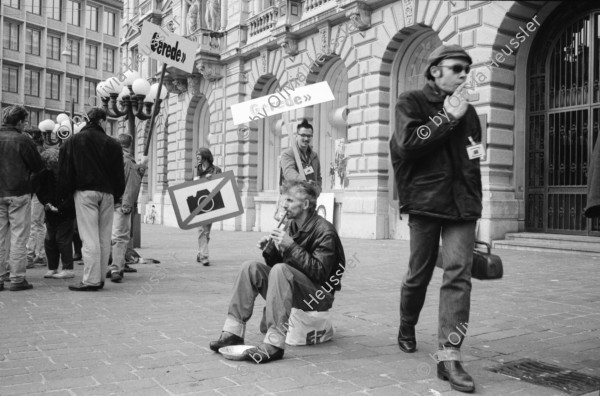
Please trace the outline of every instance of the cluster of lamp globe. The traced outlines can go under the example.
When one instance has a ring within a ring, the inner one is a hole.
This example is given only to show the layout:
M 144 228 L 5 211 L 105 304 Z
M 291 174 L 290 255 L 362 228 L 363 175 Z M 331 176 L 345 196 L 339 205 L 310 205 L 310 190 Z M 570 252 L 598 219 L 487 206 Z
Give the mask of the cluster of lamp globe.
M 149 109 L 156 100 L 158 94 L 161 101 L 165 99 L 168 94 L 166 87 L 162 86 L 159 94 L 159 83 L 150 84 L 146 79 L 142 78 L 138 72 L 133 70 L 129 70 L 125 72 L 101 82 L 97 86 L 96 92 L 106 108 L 109 100 L 117 102 L 123 106 L 131 106 L 135 101 L 139 105 L 143 104 Z M 67 138 L 73 133 L 78 133 L 86 124 L 85 119 L 88 117 L 76 115 L 71 118 L 66 113 L 62 113 L 57 116 L 56 122 L 50 119 L 42 120 L 37 127 L 43 132 L 47 132 L 63 140 Z M 116 107 L 116 102 L 112 104 Z

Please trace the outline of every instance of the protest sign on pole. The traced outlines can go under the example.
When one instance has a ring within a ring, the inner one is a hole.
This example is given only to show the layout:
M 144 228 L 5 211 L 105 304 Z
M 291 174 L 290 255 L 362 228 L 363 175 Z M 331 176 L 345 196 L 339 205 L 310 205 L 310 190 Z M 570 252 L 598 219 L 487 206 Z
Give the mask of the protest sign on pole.
M 139 47 L 151 58 L 163 63 L 157 92 L 151 117 L 147 140 L 145 145 L 144 156 L 148 155 L 149 148 L 156 116 L 158 112 L 158 106 L 167 64 L 189 73 L 193 72 L 197 47 L 197 43 L 168 31 L 155 24 L 148 21 L 144 21 L 140 38 Z
M 183 229 L 191 229 L 202 225 L 235 217 L 244 212 L 233 171 L 229 171 L 214 175 L 209 179 L 201 179 L 187 182 L 168 188 L 169 193 L 179 227 Z

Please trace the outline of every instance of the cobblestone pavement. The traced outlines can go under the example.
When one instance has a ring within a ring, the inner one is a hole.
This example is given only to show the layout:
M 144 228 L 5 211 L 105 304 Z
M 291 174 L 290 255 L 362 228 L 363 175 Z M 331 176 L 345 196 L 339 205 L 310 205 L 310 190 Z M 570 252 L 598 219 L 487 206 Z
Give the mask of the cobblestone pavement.
M 434 360 L 428 355 L 436 350 L 437 315 L 441 270 L 436 269 L 417 331 L 418 351 L 411 355 L 400 352 L 396 342 L 400 283 L 407 266 L 408 241 L 343 239 L 347 256 L 356 258 L 356 265 L 348 268 L 333 308 L 333 318 L 337 331 L 333 341 L 318 346 L 288 347 L 283 360 L 264 365 L 226 360 L 208 349 L 208 342 L 218 337 L 224 321 L 233 281 L 242 260 L 261 256 L 255 245 L 262 233 L 212 231 L 210 268 L 195 263 L 196 230 L 187 231 L 155 225 L 142 225 L 143 248 L 138 250 L 143 256 L 159 259 L 162 264 L 138 264 L 136 274 L 126 274 L 123 284 L 108 282 L 102 292 L 70 292 L 66 286 L 74 280 L 43 279 L 44 269 L 27 270 L 27 278 L 35 287 L 28 291 L 0 293 L 0 395 L 26 394 L 73 395 L 112 394 L 141 395 L 194 394 L 237 395 L 355 395 L 457 395 L 446 382 L 436 379 Z M 559 391 L 533 385 L 486 370 L 491 366 L 526 357 L 600 376 L 600 259 L 572 254 L 556 255 L 519 251 L 499 250 L 505 265 L 505 278 L 499 281 L 473 281 L 471 318 L 463 352 L 467 370 L 475 377 L 478 395 L 562 395 Z M 258 327 L 264 303 L 259 297 L 247 329 L 247 343 L 255 344 L 263 340 Z M 82 266 L 76 266 L 76 282 L 81 279 Z

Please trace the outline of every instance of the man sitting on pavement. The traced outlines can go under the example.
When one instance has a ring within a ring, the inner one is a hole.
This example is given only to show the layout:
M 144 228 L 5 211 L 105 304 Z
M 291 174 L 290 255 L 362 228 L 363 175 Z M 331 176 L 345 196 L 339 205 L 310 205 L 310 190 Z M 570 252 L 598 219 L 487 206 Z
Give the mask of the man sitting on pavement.
M 284 193 L 286 197 L 284 207 L 289 224 L 289 230 L 274 229 L 269 236 L 261 239 L 257 246 L 262 249 L 266 264 L 259 261 L 252 260 L 244 262 L 235 283 L 233 296 L 230 303 L 227 317 L 219 340 L 210 343 L 210 348 L 217 353 L 220 347 L 244 344 L 245 325 L 252 315 L 256 297 L 260 293 L 266 301 L 266 322 L 268 329 L 262 344 L 245 352 L 245 359 L 261 363 L 277 360 L 283 357 L 285 345 L 285 334 L 279 329 L 285 329 L 291 312 L 292 307 L 307 311 L 326 311 L 331 308 L 335 292 L 341 289 L 340 280 L 345 268 L 345 259 L 342 244 L 333 225 L 315 212 L 318 190 L 314 184 L 304 181 L 293 181 L 284 183 Z

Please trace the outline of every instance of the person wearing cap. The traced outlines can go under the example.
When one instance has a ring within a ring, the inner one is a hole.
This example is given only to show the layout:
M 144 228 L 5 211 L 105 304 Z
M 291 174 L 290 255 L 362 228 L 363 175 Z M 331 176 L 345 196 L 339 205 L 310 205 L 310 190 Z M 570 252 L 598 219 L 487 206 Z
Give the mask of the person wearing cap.
M 27 263 L 26 246 L 30 231 L 31 213 L 31 196 L 34 190 L 33 176 L 44 169 L 44 164 L 33 140 L 22 133 L 27 123 L 28 112 L 24 106 L 15 105 L 7 107 L 2 110 L 2 125 L 0 129 L 0 271 L 0 290 L 4 290 L 4 282 L 10 280 L 11 284 L 9 290 L 16 291 L 31 289 L 33 285 L 29 284 L 25 278 Z M 10 253 L 7 253 L 6 246 L 10 246 Z M 6 242 L 10 239 L 10 245 Z
M 466 81 L 472 60 L 463 48 L 455 45 L 440 46 L 431 53 L 425 73 L 427 82 L 423 89 L 401 93 L 397 101 L 395 130 L 390 140 L 391 155 L 400 203 L 400 213 L 408 213 L 410 230 L 410 255 L 407 272 L 402 282 L 400 304 L 400 324 L 398 342 L 401 350 L 410 354 L 416 350 L 415 327 L 425 300 L 427 288 L 436 265 L 438 250 L 441 251 L 444 272 L 440 294 L 437 364 L 437 378 L 448 380 L 452 388 L 459 391 L 470 392 L 474 391 L 474 381 L 462 366 L 460 350 L 469 320 L 472 258 L 475 238 L 476 221 L 482 216 L 482 191 L 479 159 L 466 149 L 481 141 L 481 127 L 475 110 L 464 98 Z M 438 248 L 441 235 L 442 247 Z
M 196 156 L 198 164 L 197 167 L 197 176 L 193 179 L 196 180 L 203 178 L 210 179 L 213 175 L 223 173 L 220 167 L 213 165 L 214 158 L 209 148 L 201 147 L 196 151 Z M 208 245 L 210 240 L 210 234 L 212 223 L 211 223 L 198 226 L 198 249 L 199 251 L 196 258 L 197 262 L 203 264 L 203 266 L 210 266 Z

